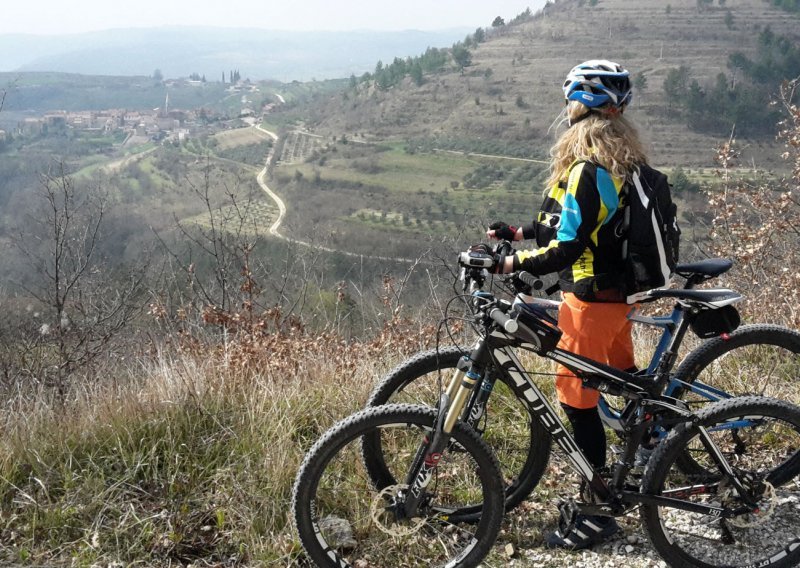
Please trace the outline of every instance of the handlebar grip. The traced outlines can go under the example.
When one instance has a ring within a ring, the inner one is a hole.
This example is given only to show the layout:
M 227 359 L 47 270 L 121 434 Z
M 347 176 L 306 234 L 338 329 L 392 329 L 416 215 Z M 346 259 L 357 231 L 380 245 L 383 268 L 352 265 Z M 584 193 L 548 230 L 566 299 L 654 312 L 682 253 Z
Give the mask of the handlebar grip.
M 518 324 L 516 320 L 511 318 L 507 315 L 497 308 L 492 308 L 488 313 L 489 317 L 501 326 L 507 333 L 516 333 L 518 329 Z
M 543 288 L 544 284 L 542 280 L 535 276 L 525 271 L 520 271 L 518 274 L 518 278 L 525 284 L 531 287 L 532 290 L 539 290 Z

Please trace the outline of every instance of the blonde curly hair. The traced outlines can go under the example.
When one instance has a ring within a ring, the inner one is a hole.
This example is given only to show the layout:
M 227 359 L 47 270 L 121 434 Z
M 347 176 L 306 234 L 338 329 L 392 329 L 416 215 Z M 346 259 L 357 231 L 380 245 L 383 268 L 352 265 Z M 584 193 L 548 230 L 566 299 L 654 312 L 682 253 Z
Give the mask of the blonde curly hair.
M 636 129 L 622 114 L 621 110 L 614 107 L 591 110 L 578 101 L 570 101 L 566 108 L 565 117 L 571 125 L 559 138 L 550 150 L 552 161 L 545 192 L 566 177 L 570 166 L 575 160 L 591 160 L 610 172 L 614 176 L 625 180 L 636 166 L 647 162 L 647 156 Z

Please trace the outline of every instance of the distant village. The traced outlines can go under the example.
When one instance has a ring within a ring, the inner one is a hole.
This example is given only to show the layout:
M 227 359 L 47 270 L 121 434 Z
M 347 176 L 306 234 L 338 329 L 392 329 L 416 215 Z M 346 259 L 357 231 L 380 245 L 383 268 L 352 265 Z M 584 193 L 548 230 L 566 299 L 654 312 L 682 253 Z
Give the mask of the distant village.
M 163 106 L 148 111 L 120 109 L 73 111 L 49 111 L 38 117 L 29 117 L 20 121 L 12 135 L 33 136 L 68 128 L 81 131 L 93 131 L 105 133 L 121 131 L 127 134 L 125 143 L 139 143 L 145 140 L 156 140 L 184 141 L 210 120 L 215 118 L 214 112 L 204 108 L 188 110 L 170 108 L 168 93 Z M 237 117 L 249 123 L 255 121 L 256 111 L 246 106 L 247 96 L 242 96 L 243 107 Z M 247 81 L 231 86 L 227 90 L 233 93 L 257 92 L 259 87 Z M 0 129 L 0 142 L 5 141 L 8 135 L 6 131 Z M 187 84 L 201 81 L 183 81 Z M 270 110 L 266 107 L 262 112 Z M 169 81 L 164 84 L 170 86 Z

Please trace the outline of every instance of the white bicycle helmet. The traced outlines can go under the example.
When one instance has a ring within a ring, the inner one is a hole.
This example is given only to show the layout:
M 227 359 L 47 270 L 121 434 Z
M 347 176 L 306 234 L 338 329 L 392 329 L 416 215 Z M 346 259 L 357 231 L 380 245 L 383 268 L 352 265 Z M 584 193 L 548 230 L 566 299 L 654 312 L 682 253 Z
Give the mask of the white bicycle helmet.
M 631 102 L 632 96 L 632 89 L 628 71 L 618 64 L 607 60 L 590 60 L 575 66 L 569 73 L 563 85 L 564 96 L 567 101 L 578 101 L 590 108 L 597 108 L 608 104 L 615 107 L 621 108 Z

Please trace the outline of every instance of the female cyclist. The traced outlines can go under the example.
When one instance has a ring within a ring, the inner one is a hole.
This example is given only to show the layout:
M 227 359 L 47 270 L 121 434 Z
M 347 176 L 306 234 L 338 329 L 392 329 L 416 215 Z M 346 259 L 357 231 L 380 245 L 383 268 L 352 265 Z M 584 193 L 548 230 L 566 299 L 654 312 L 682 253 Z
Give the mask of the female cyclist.
M 634 369 L 631 323 L 626 317 L 631 307 L 625 303 L 622 278 L 624 271 L 621 236 L 624 224 L 624 186 L 635 169 L 648 161 L 636 130 L 623 114 L 633 95 L 628 71 L 611 61 L 593 60 L 576 65 L 569 73 L 563 85 L 566 108 L 565 114 L 568 127 L 551 149 L 551 173 L 541 209 L 531 224 L 518 228 L 499 222 L 490 225 L 487 237 L 514 240 L 535 239 L 537 248 L 517 251 L 514 255 L 497 259 L 497 273 L 524 270 L 537 276 L 557 271 L 563 298 L 558 317 L 563 334 L 559 347 L 621 369 Z M 583 388 L 581 381 L 560 365 L 557 370 L 556 387 L 559 399 L 573 428 L 576 442 L 595 468 L 603 468 L 606 460 L 606 437 L 597 409 L 599 394 L 596 390 Z M 574 523 L 560 527 L 545 538 L 548 546 L 577 549 L 587 548 L 617 532 L 618 526 L 613 518 L 580 515 Z

